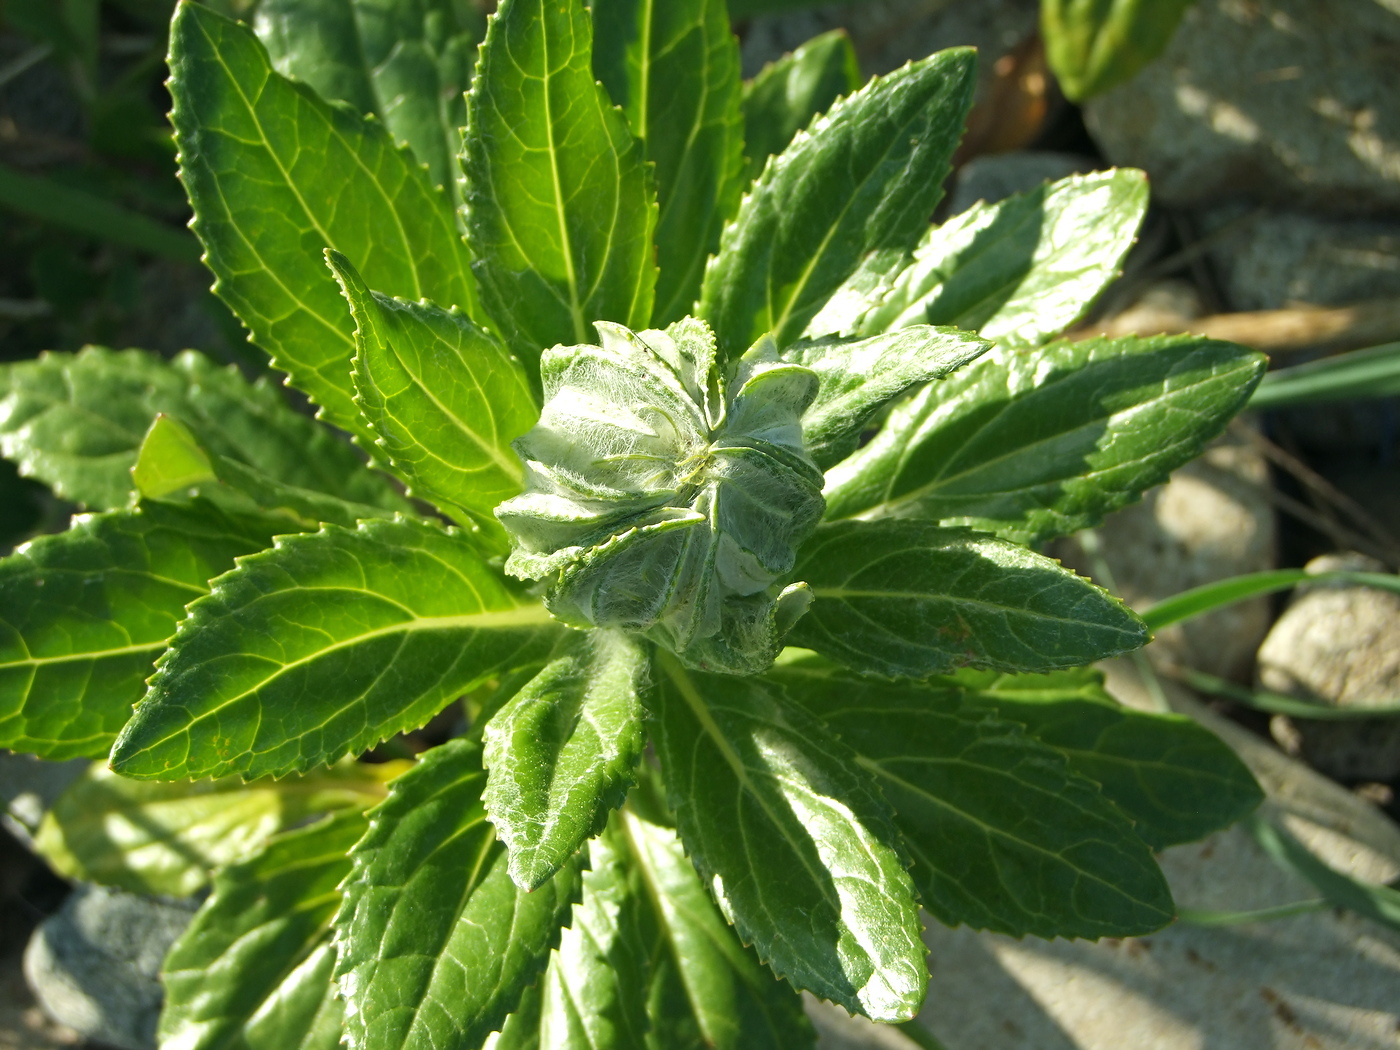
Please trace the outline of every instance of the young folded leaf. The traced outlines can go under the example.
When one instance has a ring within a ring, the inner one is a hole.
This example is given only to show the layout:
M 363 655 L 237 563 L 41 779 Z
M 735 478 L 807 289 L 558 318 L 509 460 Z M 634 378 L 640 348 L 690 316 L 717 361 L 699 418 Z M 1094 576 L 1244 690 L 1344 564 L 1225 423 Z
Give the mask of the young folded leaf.
M 484 798 L 487 814 L 510 851 L 510 875 L 521 888 L 530 892 L 552 877 L 587 840 L 602 830 L 610 812 L 624 801 L 645 744 L 640 695 L 647 673 L 647 654 L 640 642 L 617 631 L 569 632 L 558 642 L 548 664 L 489 720 L 484 735 L 484 763 L 490 771 Z
M 850 752 L 815 720 L 760 682 L 693 673 L 664 653 L 658 657 L 658 753 L 685 848 L 739 934 L 777 974 L 798 987 L 879 1021 L 912 1019 L 922 1003 L 927 978 L 914 893 L 877 787 Z
M 1132 502 L 1201 450 L 1245 404 L 1267 365 L 1264 356 L 1238 345 L 1192 336 L 1065 341 L 1028 353 L 999 348 L 937 386 L 928 388 L 896 407 L 877 436 L 828 474 L 825 491 L 829 517 L 917 516 L 950 525 L 969 525 L 1021 543 L 1033 543 L 1095 524 L 1106 514 Z
M 183 506 L 148 502 L 132 510 L 77 517 L 68 532 L 37 538 L 0 562 L 0 746 L 55 760 L 104 757 L 145 690 L 145 681 L 191 602 L 209 592 L 209 580 L 233 568 L 235 557 L 254 553 L 269 545 L 275 532 L 286 529 L 282 519 L 227 514 L 205 501 Z
M 346 1011 L 348 1043 L 352 1050 L 432 1050 L 445 1046 L 476 1047 L 502 1024 L 543 968 L 578 896 L 580 863 L 572 863 L 531 894 L 519 889 L 508 876 L 505 846 L 497 841 L 480 799 L 486 778 L 478 745 L 459 738 L 425 753 L 416 767 L 392 783 L 387 801 L 370 812 L 370 830 L 352 851 L 353 871 L 343 886 L 344 901 L 335 920 L 336 972 Z
M 975 330 L 982 337 L 1009 346 L 1030 347 L 1062 333 L 1081 320 L 1104 289 L 1119 275 L 1123 259 L 1133 244 L 1148 204 L 1146 175 L 1132 168 L 1066 178 L 993 204 L 979 203 L 941 226 L 930 229 L 905 265 L 878 283 L 860 273 L 838 291 L 809 327 L 811 333 L 840 332 L 866 336 L 923 323 Z M 862 293 L 862 280 L 872 287 Z
M 476 523 L 488 536 L 496 533 L 504 549 L 504 538 L 492 511 L 498 503 L 520 492 L 523 470 L 509 443 L 528 429 L 538 416 L 526 373 L 497 340 L 457 311 L 448 311 L 427 302 L 412 303 L 371 292 L 346 258 L 328 251 L 327 259 L 342 287 L 356 323 L 354 373 L 358 404 L 378 438 L 378 447 L 410 493 L 430 501 L 463 524 Z
M 593 77 L 591 21 L 581 4 L 525 0 L 502 0 L 489 26 L 469 98 L 464 161 L 469 186 L 467 226 L 484 303 L 528 372 L 536 375 L 541 351 L 553 345 L 587 342 L 593 321 L 604 319 L 643 329 L 651 319 L 657 275 L 651 241 L 658 213 L 652 172 L 625 119 Z M 371 287 L 399 291 L 364 273 Z
M 447 193 L 434 187 L 427 174 L 377 123 L 366 121 L 347 107 L 329 105 L 308 88 L 273 72 L 266 50 L 249 29 L 193 2 L 180 2 L 172 23 L 170 51 L 172 114 L 183 180 L 195 212 L 193 228 L 206 249 L 205 260 L 216 275 L 215 288 L 291 382 L 319 405 L 323 418 L 359 436 L 369 449 L 374 440 L 354 403 L 349 365 L 354 351 L 353 324 L 319 254 L 327 246 L 344 253 L 371 286 L 390 294 L 425 298 L 475 311 L 475 289 Z
M 844 29 L 837 29 L 812 38 L 792 52 L 765 66 L 743 89 L 744 142 L 747 161 L 745 181 L 750 184 L 759 177 L 771 156 L 779 155 L 819 114 L 826 112 L 837 99 L 857 91 L 863 82 L 853 44 Z
M 654 164 L 659 211 L 655 234 L 659 272 L 651 324 L 662 326 L 686 316 L 698 296 L 707 257 L 717 249 L 723 224 L 735 215 L 743 185 L 743 135 L 738 43 L 732 33 L 724 0 L 593 0 L 590 6 L 595 33 L 593 69 L 644 148 L 646 158 Z
M 815 599 L 809 612 L 792 630 L 791 644 L 810 648 L 855 670 L 888 676 L 922 678 L 966 665 L 1006 671 L 1042 671 L 1077 666 L 1131 651 L 1148 642 L 1147 628 L 1122 602 L 1046 557 L 988 535 L 909 519 L 823 525 L 803 548 L 795 573 L 807 579 Z
M 367 828 L 364 815 L 351 810 L 277 837 L 250 860 L 228 867 L 216 877 L 213 892 L 166 957 L 161 977 L 166 996 L 159 1027 L 160 1046 L 199 1050 L 221 1050 L 235 1046 L 243 1050 L 336 1050 L 343 1040 L 343 1010 L 331 979 L 337 955 L 330 941 L 330 925 L 341 897 L 337 886 L 352 871 L 348 853 Z
M 942 922 L 1009 934 L 1095 938 L 1146 934 L 1173 920 L 1174 908 L 1166 880 L 1128 818 L 1087 779 L 1073 773 L 1063 755 L 1016 727 L 963 704 L 961 692 L 909 683 L 883 683 L 841 672 L 805 672 L 801 663 L 776 675 L 859 756 L 857 760 L 896 811 L 895 822 L 915 862 L 911 871 L 924 906 Z
M 355 531 L 330 525 L 318 533 L 281 537 L 272 549 L 242 560 L 237 569 L 219 579 L 211 595 L 193 604 L 150 683 L 149 691 L 112 750 L 112 769 L 139 779 L 282 776 L 357 753 L 402 730 L 418 727 L 458 696 L 496 674 L 534 661 L 552 644 L 557 630 L 542 606 L 508 587 L 459 534 L 424 521 L 365 521 Z
M 722 358 L 731 360 L 767 333 L 782 347 L 798 338 L 829 297 L 871 252 L 912 249 L 938 201 L 971 99 L 975 78 L 975 53 L 966 49 L 950 49 L 871 81 L 863 90 L 839 102 L 772 161 L 744 200 L 736 219 L 725 229 L 719 253 L 708 266 L 699 304 L 700 315 L 716 329 Z

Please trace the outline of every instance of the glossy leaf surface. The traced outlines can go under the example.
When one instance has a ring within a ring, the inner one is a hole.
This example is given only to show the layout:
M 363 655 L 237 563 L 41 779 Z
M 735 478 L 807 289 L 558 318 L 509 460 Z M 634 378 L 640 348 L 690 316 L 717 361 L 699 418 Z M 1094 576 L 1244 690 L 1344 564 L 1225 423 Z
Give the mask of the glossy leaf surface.
M 336 920 L 337 976 L 346 1007 L 349 1044 L 355 1050 L 403 1050 L 449 1046 L 476 1047 L 501 1024 L 543 968 L 576 899 L 579 885 L 578 865 L 570 866 L 532 893 L 521 891 L 508 877 L 505 846 L 497 840 L 480 800 L 486 777 L 478 745 L 458 738 L 426 753 L 415 768 L 391 784 L 389 799 L 370 813 L 370 831 L 353 851 L 353 872 L 343 887 L 344 903 Z
M 672 806 L 688 853 L 741 936 L 778 975 L 803 989 L 878 1020 L 895 1021 L 912 1018 L 922 1001 L 926 976 L 914 893 L 875 785 L 853 763 L 853 755 L 810 717 L 758 681 L 691 673 L 663 655 L 658 666 L 659 723 L 656 741 Z
M 1136 833 L 1154 850 L 1200 839 L 1245 817 L 1264 799 L 1260 786 L 1232 749 L 1194 720 L 1181 716 L 1143 712 L 1120 706 L 1103 690 L 1101 673 L 1086 668 L 1047 676 L 997 675 L 964 672 L 952 680 L 968 690 L 968 701 L 993 708 L 1001 718 L 1021 724 L 1035 737 L 1066 755 L 1074 771 L 1099 784 L 1104 794 L 1133 821 Z
M 601 831 L 610 811 L 621 804 L 635 778 L 633 770 L 645 746 L 640 693 L 647 675 L 647 653 L 639 642 L 620 632 L 600 631 L 566 633 L 546 666 L 491 718 L 484 735 L 484 761 L 490 772 L 483 804 L 510 853 L 510 875 L 523 890 L 531 891 L 547 881 L 589 838 Z
M 275 529 L 267 520 L 226 515 L 209 504 L 181 506 L 147 503 L 135 510 L 77 517 L 68 532 L 37 538 L 0 563 L 0 746 L 53 759 L 104 756 L 145 690 L 145 680 L 185 613 L 185 606 L 209 591 L 208 581 L 233 567 L 235 557 L 255 553 L 270 543 Z
M 180 3 L 171 27 L 172 115 L 181 162 L 181 176 L 195 211 L 194 230 L 205 246 L 207 263 L 216 275 L 215 288 L 291 382 L 320 406 L 324 418 L 372 443 L 353 400 L 350 366 L 354 326 L 320 255 L 327 246 L 346 254 L 371 286 L 387 293 L 475 309 L 475 293 L 449 198 L 379 124 L 366 121 L 347 107 L 329 105 L 309 89 L 274 72 L 265 49 L 249 29 L 194 3 Z
M 818 318 L 814 328 L 853 332 L 866 335 L 923 323 L 964 328 L 1005 346 L 1030 347 L 1058 335 L 1082 319 L 1104 288 L 1117 277 L 1148 206 L 1147 176 L 1133 168 L 1073 176 L 993 204 L 980 203 L 928 232 L 915 250 L 911 262 L 864 312 L 855 313 L 870 302 L 855 298 Z
M 338 809 L 365 809 L 384 796 L 383 781 L 402 767 L 400 762 L 374 766 L 348 763 L 300 777 L 244 783 L 236 779 L 189 784 L 135 781 L 118 776 L 96 763 L 63 794 L 43 817 L 34 846 L 57 871 L 70 878 L 114 886 L 133 892 L 186 898 L 205 886 L 214 870 L 256 854 L 273 835 Z
M 896 822 L 915 863 L 911 871 L 925 907 L 944 923 L 1011 934 L 1095 938 L 1149 933 L 1173 920 L 1174 909 L 1168 887 L 1147 846 L 1135 835 L 1132 823 L 1092 783 L 1071 770 L 1063 755 L 1010 724 L 964 706 L 959 692 L 902 683 L 884 683 L 843 673 L 803 673 L 800 666 L 778 674 L 801 704 L 821 717 L 859 756 L 859 766 L 875 779 L 896 813 Z
M 854 46 L 844 30 L 833 30 L 809 40 L 794 51 L 767 65 L 751 80 L 745 83 L 743 93 L 744 140 L 747 163 L 746 180 L 752 182 L 758 178 L 770 157 L 781 153 L 816 116 L 827 111 L 836 100 L 859 89 L 862 81 Z
M 367 469 L 358 455 L 331 432 L 293 410 L 280 390 L 265 378 L 250 384 L 232 367 L 221 367 L 197 352 L 184 352 L 169 362 L 144 351 L 90 347 L 76 354 L 47 353 L 34 360 L 0 366 L 0 453 L 17 463 L 23 473 L 45 482 L 64 498 L 98 510 L 126 507 L 134 488 L 130 473 L 147 432 L 158 413 L 177 419 L 214 452 L 237 460 L 285 483 L 388 509 L 409 509 L 385 478 Z
M 406 144 L 419 162 L 427 165 L 433 183 L 455 191 L 467 89 L 478 43 L 484 33 L 484 19 L 473 7 L 444 0 L 260 0 L 252 23 L 278 72 L 306 82 L 325 99 L 346 101 L 360 114 L 376 113 L 396 141 Z
M 1060 342 L 1032 352 L 998 348 L 969 367 L 897 407 L 875 439 L 827 474 L 828 518 L 887 515 L 920 517 L 987 530 L 1029 544 L 1095 524 L 1107 513 L 1130 503 L 1200 451 L 1244 405 L 1266 366 L 1262 355 L 1237 345 L 1191 336 Z
M 151 681 L 150 690 L 113 750 L 112 767 L 127 776 L 158 779 L 284 775 L 356 753 L 402 730 L 418 727 L 453 699 L 494 674 L 533 660 L 555 633 L 542 606 L 507 588 L 462 536 L 422 521 L 367 521 L 354 531 L 331 525 L 317 533 L 280 538 L 273 549 L 245 560 L 190 611 Z
M 642 142 L 646 158 L 655 164 L 659 212 L 655 234 L 659 272 L 652 323 L 662 327 L 688 314 L 698 296 L 706 258 L 718 247 L 721 229 L 739 206 L 744 147 L 738 48 L 723 0 L 592 0 L 591 9 L 595 33 L 593 69 L 615 103 L 622 108 L 633 134 Z
M 989 535 L 912 520 L 837 523 L 820 528 L 804 548 L 794 574 L 807 581 L 817 599 L 790 635 L 791 644 L 811 648 L 856 670 L 890 676 L 921 678 L 965 665 L 1007 671 L 1041 671 L 1077 666 L 1136 649 L 1148 641 L 1146 626 L 1117 599 L 1048 558 Z
M 912 249 L 938 201 L 971 99 L 975 61 L 972 51 L 953 48 L 874 80 L 862 90 L 836 104 L 770 164 L 744 200 L 736 219 L 726 228 L 717 257 L 708 265 L 699 312 L 715 328 L 723 357 L 736 357 L 765 333 L 771 333 L 781 348 L 795 340 L 830 296 L 871 253 Z
M 913 326 L 862 340 L 830 338 L 798 342 L 783 356 L 816 372 L 820 383 L 816 397 L 803 416 L 803 441 L 818 467 L 828 468 L 855 451 L 864 428 L 881 408 L 919 384 L 939 380 L 984 353 L 991 345 L 968 332 Z
M 357 326 L 354 377 L 358 403 L 377 436 L 380 451 L 411 492 L 452 513 L 455 507 L 496 534 L 500 529 L 491 512 L 498 503 L 520 492 L 524 469 L 509 443 L 531 427 L 538 415 L 526 375 L 496 339 L 461 314 L 425 302 L 413 303 L 372 293 L 344 257 L 333 253 L 329 258 L 349 302 Z
M 340 900 L 338 885 L 351 871 L 349 851 L 367 828 L 363 814 L 352 810 L 273 839 L 261 853 L 218 874 L 213 892 L 166 957 L 162 977 L 166 997 L 159 1028 L 161 1046 L 200 1050 L 333 1050 L 342 1044 L 343 1012 L 331 979 L 336 957 L 330 941 L 330 924 Z
M 1077 101 L 1088 99 L 1132 78 L 1138 71 L 1165 49 L 1182 17 L 1194 0 L 1044 0 L 1041 7 L 1041 29 L 1049 62 L 1068 98 Z
M 468 231 L 485 305 L 507 334 L 510 348 L 534 374 L 541 351 L 554 345 L 591 342 L 593 320 L 608 320 L 641 330 L 651 319 L 656 281 L 652 239 L 657 216 L 653 181 L 642 150 L 604 89 L 593 80 L 591 22 L 581 3 L 556 3 L 545 0 L 503 0 L 491 21 L 469 100 L 464 162 L 469 184 Z M 399 292 L 364 272 L 371 287 Z

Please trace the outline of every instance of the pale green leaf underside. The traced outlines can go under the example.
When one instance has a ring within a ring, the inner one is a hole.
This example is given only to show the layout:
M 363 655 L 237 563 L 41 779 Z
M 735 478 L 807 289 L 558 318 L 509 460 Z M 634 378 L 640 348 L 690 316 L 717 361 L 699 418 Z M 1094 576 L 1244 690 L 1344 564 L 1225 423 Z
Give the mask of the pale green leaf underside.
M 664 655 L 658 661 L 659 733 L 656 740 L 671 803 L 688 852 L 742 937 L 777 974 L 803 989 L 881 1021 L 907 1020 L 919 1010 L 926 980 L 914 893 L 874 786 L 852 763 L 853 756 L 813 720 L 756 681 L 691 673 Z
M 46 483 L 64 498 L 97 510 L 126 507 L 134 488 L 130 473 L 145 435 L 158 414 L 170 416 L 189 428 L 208 449 L 258 470 L 287 484 L 393 510 L 409 509 L 387 480 L 368 469 L 357 454 L 332 432 L 294 411 L 267 377 L 250 384 L 232 367 L 222 367 L 190 350 L 169 361 L 149 352 L 89 347 L 76 354 L 45 353 L 36 360 L 0 365 L 0 454 L 18 464 L 22 472 Z
M 325 419 L 373 443 L 353 401 L 350 362 L 354 351 L 352 321 L 320 256 L 327 246 L 345 254 L 374 289 L 471 309 L 474 299 L 466 249 L 458 232 L 447 192 L 434 188 L 426 172 L 377 123 L 367 122 L 348 107 L 327 104 L 309 88 L 273 72 L 265 49 L 249 29 L 194 3 L 181 3 L 171 27 L 172 115 L 181 162 L 181 175 L 195 212 L 194 230 L 201 239 L 220 294 L 291 381 L 321 407 Z
M 810 611 L 795 626 L 789 642 L 813 649 L 856 670 L 890 676 L 920 678 L 968 665 L 1006 671 L 1042 671 L 1078 666 L 1136 649 L 1148 640 L 1147 628 L 1120 601 L 1048 558 L 992 536 L 910 519 L 884 519 L 870 522 L 843 522 L 821 527 L 804 548 L 794 574 L 809 583 L 816 598 Z
M 1097 523 L 1104 514 L 1130 503 L 1200 451 L 1244 405 L 1266 366 L 1263 356 L 1244 347 L 1193 336 L 1064 341 L 1027 352 L 998 348 L 953 376 L 896 407 L 880 432 L 865 446 L 828 473 L 825 491 L 828 518 L 913 516 L 985 530 L 1019 542 L 1032 543 Z
M 55 760 L 104 756 L 145 690 L 145 681 L 191 602 L 208 593 L 208 580 L 232 568 L 235 557 L 255 553 L 270 543 L 280 521 L 225 514 L 205 502 L 183 506 L 146 503 L 137 509 L 76 518 L 68 532 L 37 538 L 0 562 L 0 746 Z
M 915 864 L 911 871 L 924 906 L 942 922 L 1014 935 L 1096 937 L 1144 934 L 1169 923 L 1175 915 L 1168 887 L 1147 846 L 1135 835 L 1132 823 L 1088 780 L 1074 773 L 1061 753 L 981 710 L 964 708 L 960 692 L 902 683 L 885 683 L 798 664 L 777 674 L 801 704 L 819 716 L 859 755 L 859 765 L 876 779 L 896 814 L 896 822 Z
M 339 990 L 346 1003 L 348 1043 L 355 1050 L 434 1050 L 441 1047 L 476 1047 L 501 1024 L 542 969 L 578 894 L 580 865 L 571 865 L 531 894 L 521 891 L 508 877 L 505 846 L 497 840 L 480 801 L 486 777 L 477 744 L 459 738 L 426 753 L 415 768 L 392 783 L 388 799 L 370 813 L 370 830 L 353 851 L 354 870 L 344 885 L 344 903 L 335 921 Z
M 469 98 L 464 160 L 469 186 L 467 227 L 484 304 L 506 334 L 509 347 L 533 375 L 541 352 L 554 345 L 593 341 L 592 321 L 609 320 L 640 330 L 650 322 L 656 281 L 652 237 L 657 215 L 652 177 L 640 146 L 603 88 L 593 80 L 591 23 L 581 4 L 561 4 L 540 0 L 503 0 L 491 21 Z M 370 287 L 402 294 L 362 269 Z
M 304 776 L 246 784 L 237 778 L 193 784 L 136 781 L 118 776 L 97 763 L 63 793 L 44 817 L 33 844 L 55 870 L 69 878 L 115 886 L 136 893 L 187 897 L 204 888 L 214 870 L 253 855 L 275 834 L 337 809 L 365 809 L 383 795 L 382 775 L 396 764 L 371 767 L 348 763 Z
M 159 1026 L 160 1046 L 192 1050 L 334 1050 L 341 1045 L 343 1012 L 331 979 L 336 957 L 330 942 L 330 924 L 340 900 L 338 885 L 351 871 L 349 851 L 367 828 L 363 814 L 352 810 L 273 839 L 260 854 L 225 869 L 215 878 L 214 891 L 165 959 L 162 976 L 166 999 Z
M 621 804 L 635 778 L 634 769 L 645 744 L 640 693 L 647 675 L 647 655 L 639 642 L 619 631 L 569 632 L 560 642 L 547 665 L 490 719 L 484 734 L 484 761 L 490 773 L 483 801 L 491 820 L 510 852 L 510 876 L 527 892 L 546 882 L 593 835 L 601 830 L 610 811 Z
M 317 533 L 280 538 L 273 549 L 242 561 L 236 570 L 221 578 L 210 596 L 193 605 L 150 684 L 150 690 L 113 750 L 113 768 L 127 776 L 161 779 L 277 775 L 304 770 L 362 750 L 400 731 L 420 726 L 449 702 L 494 674 L 536 661 L 556 631 L 542 606 L 508 588 L 461 534 L 422 521 L 366 521 L 353 531 L 332 525 Z

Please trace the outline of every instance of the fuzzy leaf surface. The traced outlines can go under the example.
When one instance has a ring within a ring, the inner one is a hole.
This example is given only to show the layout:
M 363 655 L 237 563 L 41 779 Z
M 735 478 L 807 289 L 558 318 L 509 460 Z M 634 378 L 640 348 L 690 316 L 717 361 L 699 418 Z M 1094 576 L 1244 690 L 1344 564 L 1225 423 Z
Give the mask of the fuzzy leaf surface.
M 406 144 L 419 162 L 427 165 L 433 185 L 455 190 L 467 91 L 477 46 L 484 34 L 484 19 L 473 7 L 444 0 L 260 0 L 252 24 L 278 73 L 304 81 L 325 99 L 346 101 L 360 114 L 376 113 L 396 141 Z
M 244 783 L 236 778 L 192 784 L 136 781 L 118 776 L 97 763 L 63 793 L 43 818 L 33 844 L 55 870 L 69 878 L 115 886 L 136 893 L 187 897 L 204 888 L 214 870 L 257 853 L 274 835 L 340 809 L 366 809 L 384 796 L 383 781 L 401 768 L 401 763 L 374 765 L 347 763 L 299 777 Z
M 826 301 L 871 253 L 912 250 L 939 198 L 970 102 L 975 78 L 975 55 L 970 49 L 950 49 L 871 81 L 863 90 L 837 103 L 771 162 L 744 200 L 736 218 L 725 230 L 718 255 L 708 264 L 699 311 L 714 327 L 723 357 L 735 357 L 767 332 L 783 347 L 797 339 Z
M 246 559 L 190 611 L 151 681 L 149 691 L 113 749 L 113 769 L 138 779 L 281 776 L 356 753 L 402 730 L 420 726 L 455 698 L 495 674 L 534 661 L 556 632 L 542 606 L 506 586 L 461 534 L 422 521 L 366 521 L 354 530 L 329 525 L 320 532 L 279 538 L 275 548 Z
M 358 810 L 336 814 L 309 826 L 276 837 L 255 858 L 227 867 L 216 877 L 213 892 L 165 959 L 162 977 L 166 998 L 158 1029 L 161 1046 L 203 1050 L 337 1050 L 343 1037 L 343 1008 L 334 993 L 335 950 L 330 942 L 331 922 L 341 898 L 338 885 L 351 871 L 349 852 L 366 829 L 365 817 Z
M 621 804 L 635 779 L 634 768 L 645 746 L 640 692 L 647 676 L 647 653 L 638 641 L 618 631 L 569 632 L 560 641 L 548 664 L 490 719 L 484 734 L 484 763 L 490 771 L 484 798 L 487 813 L 510 852 L 510 875 L 522 889 L 530 892 L 551 878 L 588 839 L 602 830 L 610 811 Z
M 1074 773 L 1063 755 L 1011 724 L 964 706 L 958 690 L 936 690 L 912 683 L 889 683 L 821 669 L 805 674 L 800 664 L 777 673 L 803 705 L 817 715 L 857 753 L 859 766 L 875 779 L 896 813 L 896 823 L 914 860 L 912 873 L 924 906 L 942 922 L 1022 936 L 1098 938 L 1148 933 L 1172 921 L 1175 912 L 1168 887 L 1147 846 L 1134 833 L 1132 822 L 1088 780 Z
M 723 0 L 592 0 L 591 9 L 595 33 L 593 69 L 615 103 L 622 108 L 632 132 L 643 143 L 646 159 L 655 164 L 659 213 L 655 234 L 659 271 L 652 323 L 659 328 L 688 314 L 698 296 L 707 257 L 717 249 L 723 224 L 736 212 L 742 188 L 743 136 L 739 50 Z
M 392 783 L 388 799 L 370 813 L 370 831 L 353 851 L 353 872 L 343 886 L 344 901 L 335 923 L 339 988 L 346 1005 L 348 1041 L 353 1050 L 423 1050 L 445 1046 L 477 1047 L 500 1026 L 545 965 L 550 948 L 556 945 L 579 891 L 579 864 L 567 866 L 550 882 L 527 894 L 509 879 L 505 846 L 497 840 L 480 799 L 486 778 L 478 744 L 458 738 L 426 753 L 415 768 Z
M 785 358 L 816 372 L 820 383 L 817 395 L 802 419 L 804 445 L 819 467 L 829 468 L 856 450 L 863 429 L 882 407 L 919 384 L 941 379 L 987 351 L 991 344 L 967 332 L 918 325 L 860 340 L 832 338 L 799 341 L 784 354 Z
M 47 483 L 61 497 L 98 510 L 125 508 L 134 489 L 130 471 L 152 422 L 161 414 L 174 418 L 195 433 L 203 446 L 291 485 L 393 510 L 409 509 L 385 478 L 368 469 L 356 452 L 328 430 L 293 410 L 280 390 L 267 377 L 250 384 L 233 367 L 223 367 L 191 350 L 168 361 L 148 352 L 89 347 L 76 354 L 46 353 L 37 359 L 0 366 L 0 454 L 16 462 L 23 473 Z
M 354 403 L 350 366 L 354 325 L 320 256 L 326 246 L 342 252 L 359 269 L 368 284 L 387 293 L 475 309 L 475 292 L 449 198 L 378 123 L 367 121 L 348 107 L 327 104 L 309 88 L 273 71 L 267 52 L 251 30 L 195 3 L 180 3 L 171 27 L 170 86 L 181 176 L 195 212 L 193 228 L 205 247 L 206 261 L 216 276 L 215 288 L 291 382 L 321 407 L 323 418 L 373 443 Z
M 653 180 L 642 150 L 592 69 L 592 23 L 582 4 L 527 0 L 503 0 L 490 22 L 469 99 L 464 161 L 469 185 L 467 228 L 485 306 L 508 334 L 509 345 L 532 375 L 537 375 L 540 352 L 554 345 L 592 342 L 594 320 L 614 321 L 640 331 L 651 319 L 657 275 L 652 240 L 657 214 Z M 371 287 L 394 290 L 364 273 Z
M 1146 175 L 1133 168 L 1073 176 L 990 205 L 982 202 L 926 233 L 909 263 L 874 300 L 838 296 L 813 326 L 823 331 L 852 331 L 864 336 L 924 323 L 977 331 L 982 337 L 1012 347 L 1034 346 L 1065 331 L 1082 319 L 1104 288 L 1117 277 L 1149 204 Z
M 1154 850 L 1200 839 L 1245 817 L 1263 800 L 1262 789 L 1232 749 L 1196 721 L 1182 716 L 1141 712 L 1121 706 L 1105 692 L 1100 672 L 1084 668 L 1045 676 L 995 675 L 983 672 L 962 672 L 951 680 L 966 689 L 969 702 L 993 708 L 1001 718 L 1024 725 L 1030 734 L 1066 755 L 1074 771 L 1099 784 L 1104 794 L 1134 821 L 1136 834 Z
M 183 506 L 147 503 L 134 510 L 77 517 L 68 532 L 37 538 L 0 562 L 0 746 L 55 760 L 104 756 L 145 690 L 145 681 L 191 602 L 209 592 L 209 580 L 233 568 L 235 557 L 255 553 L 270 544 L 278 521 L 225 514 L 206 502 Z
M 889 676 L 921 678 L 965 665 L 1005 671 L 1042 671 L 1078 666 L 1136 649 L 1148 641 L 1147 627 L 1118 600 L 1054 561 L 1011 542 L 963 529 L 946 529 L 925 521 L 898 519 L 824 525 L 803 548 L 794 576 L 807 581 L 816 598 L 809 612 L 794 626 L 789 644 L 810 648 L 855 670 Z
M 810 992 L 880 1021 L 907 1020 L 918 1012 L 926 982 L 919 922 L 911 884 L 874 783 L 853 765 L 853 756 L 815 720 L 758 681 L 693 673 L 665 654 L 658 659 L 658 752 L 666 777 L 667 793 L 688 852 L 740 935 L 779 976 Z
M 1194 457 L 1244 405 L 1267 364 L 1262 355 L 1240 346 L 1193 336 L 1062 341 L 1032 352 L 998 348 L 964 370 L 898 406 L 872 441 L 827 474 L 827 517 L 917 516 L 950 525 L 968 525 L 1023 543 L 1033 543 L 1095 524 L 1106 514 L 1138 499 L 1142 492 Z
M 765 66 L 743 89 L 744 144 L 747 160 L 746 183 L 758 179 L 770 156 L 779 155 L 816 116 L 828 110 L 837 99 L 858 90 L 862 81 L 855 49 L 847 32 L 838 29 L 813 37 L 794 51 Z
M 521 490 L 523 469 L 509 442 L 529 429 L 539 415 L 525 372 L 497 340 L 460 313 L 425 302 L 412 303 L 371 292 L 343 256 L 333 253 L 329 258 L 349 302 L 356 324 L 354 375 L 358 403 L 378 438 L 378 447 L 410 491 L 450 513 L 457 507 L 485 530 L 500 532 L 491 510 Z

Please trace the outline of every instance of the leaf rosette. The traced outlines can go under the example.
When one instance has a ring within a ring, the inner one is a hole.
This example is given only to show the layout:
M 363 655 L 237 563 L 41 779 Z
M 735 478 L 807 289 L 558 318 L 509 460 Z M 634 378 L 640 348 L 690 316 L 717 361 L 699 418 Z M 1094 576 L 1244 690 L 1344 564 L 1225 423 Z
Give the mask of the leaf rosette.
M 797 547 L 812 533 L 824 511 L 823 476 L 803 445 L 802 415 L 817 395 L 819 379 L 811 369 L 781 360 L 772 339 L 761 339 L 723 374 L 713 333 L 705 323 L 688 317 L 661 331 L 633 332 L 617 324 L 597 322 L 601 345 L 558 346 L 543 355 L 541 368 L 545 402 L 539 424 L 513 444 L 526 466 L 525 492 L 501 504 L 495 512 L 514 540 L 506 570 L 519 578 L 546 581 L 545 604 L 558 619 L 578 627 L 616 628 L 645 635 L 698 669 L 753 674 L 770 665 L 788 628 L 805 611 L 811 595 L 803 583 L 779 589 L 776 582 L 794 568 Z

